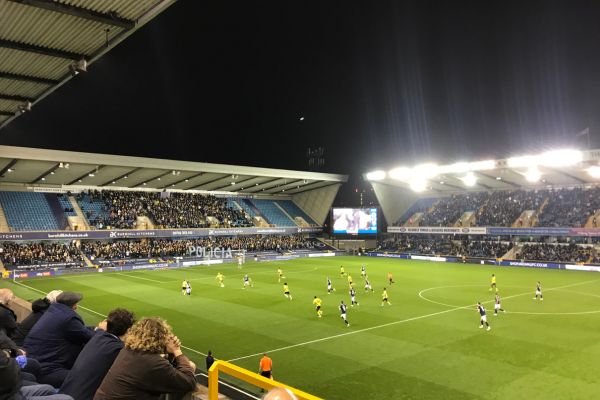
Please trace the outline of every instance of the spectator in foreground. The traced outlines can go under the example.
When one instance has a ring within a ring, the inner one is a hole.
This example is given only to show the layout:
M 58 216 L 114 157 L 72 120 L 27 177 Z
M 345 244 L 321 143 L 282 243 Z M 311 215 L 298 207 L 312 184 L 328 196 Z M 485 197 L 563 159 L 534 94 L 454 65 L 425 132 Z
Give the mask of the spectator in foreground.
M 297 397 L 295 396 L 293 392 L 286 388 L 276 387 L 267 392 L 263 398 L 263 400 L 297 400 Z
M 24 341 L 24 347 L 30 357 L 38 360 L 41 365 L 41 374 L 39 378 L 39 383 L 46 383 L 58 388 L 60 387 L 83 347 L 94 336 L 94 330 L 85 326 L 83 320 L 76 312 L 77 306 L 84 296 L 79 293 L 71 292 L 63 292 L 57 298 L 56 303 L 51 305 L 34 326 Z
M 134 314 L 128 310 L 117 308 L 109 313 L 107 319 L 101 323 L 95 334 L 82 350 L 66 378 L 60 390 L 61 393 L 67 394 L 78 400 L 91 400 L 114 361 L 124 345 L 122 339 L 134 322 Z
M 31 306 L 32 308 L 32 313 L 27 316 L 23 321 L 17 324 L 17 327 L 13 337 L 14 342 L 19 346 L 23 346 L 25 338 L 34 326 L 50 306 L 52 304 L 56 302 L 56 297 L 63 291 L 59 290 L 53 290 L 46 295 L 46 297 L 39 299 L 33 301 Z
M 196 386 L 194 374 L 196 366 L 182 353 L 179 339 L 173 334 L 169 325 L 161 319 L 156 318 L 145 318 L 135 323 L 128 333 L 125 339 L 125 347 L 121 351 L 96 392 L 94 400 L 150 400 L 159 399 L 162 393 L 171 393 L 181 395 L 194 390 Z
M 15 331 L 17 326 L 16 321 L 16 316 L 12 309 L 11 310 L 8 306 L 13 299 L 14 301 L 14 294 L 11 289 L 6 288 L 2 288 L 0 291 L 0 330 L 4 331 L 8 337 L 12 337 Z
M 213 351 L 209 350 L 206 359 L 206 367 L 207 371 L 209 370 L 212 365 L 215 361 L 214 357 L 212 356 L 212 352 Z
M 13 357 L 8 350 L 0 350 L 0 399 L 13 400 L 74 400 L 71 396 L 59 394 L 55 394 L 55 390 L 52 386 L 43 384 L 30 384 L 23 386 L 20 372 L 22 360 L 18 358 Z

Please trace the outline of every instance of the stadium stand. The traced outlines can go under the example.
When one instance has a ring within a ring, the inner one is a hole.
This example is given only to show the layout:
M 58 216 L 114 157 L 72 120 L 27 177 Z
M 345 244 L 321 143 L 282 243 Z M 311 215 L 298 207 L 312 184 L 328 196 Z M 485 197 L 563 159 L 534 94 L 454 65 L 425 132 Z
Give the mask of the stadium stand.
M 269 200 L 257 200 L 255 199 L 251 201 L 259 211 L 262 216 L 271 224 L 277 226 L 296 226 L 295 222 L 287 216 L 283 210 L 273 201 Z
M 600 263 L 600 253 L 593 245 L 577 243 L 525 243 L 506 241 L 489 240 L 457 239 L 451 236 L 419 235 L 400 235 L 396 237 L 390 237 L 378 243 L 378 249 L 416 255 L 429 255 L 486 258 L 503 258 L 530 261 L 540 261 L 582 263 Z M 514 247 L 514 257 L 506 257 Z
M 418 199 L 401 217 L 395 225 L 410 225 L 414 222 L 414 226 L 482 226 L 525 227 L 532 226 L 555 227 L 583 227 L 600 209 L 600 187 L 591 188 L 569 188 L 480 192 L 452 195 L 448 197 Z M 460 220 L 471 213 L 475 217 L 470 221 Z
M 76 265 L 66 265 L 66 267 L 71 266 L 82 266 L 82 257 L 81 253 L 75 244 L 69 243 L 50 242 L 26 243 L 2 242 L 0 245 L 0 259 L 6 268 L 9 269 L 21 266 L 35 266 L 41 264 L 49 264 L 53 263 L 66 264 L 70 264 L 74 263 Z
M 73 207 L 69 200 L 68 196 L 61 194 L 57 194 L 57 198 L 61 207 L 62 207 L 64 212 L 67 217 L 70 216 L 76 216 L 77 214 L 73 208 Z
M 66 225 L 66 218 L 55 196 L 32 192 L 6 192 L 2 191 L 0 194 L 0 201 L 10 227 L 15 231 L 34 230 L 58 230 L 63 229 Z M 56 207 L 52 208 L 48 200 L 48 196 L 52 198 L 56 201 Z
M 275 203 L 281 207 L 285 212 L 293 218 L 302 218 L 308 225 L 313 226 L 319 225 L 310 217 L 299 207 L 291 200 L 275 201 Z

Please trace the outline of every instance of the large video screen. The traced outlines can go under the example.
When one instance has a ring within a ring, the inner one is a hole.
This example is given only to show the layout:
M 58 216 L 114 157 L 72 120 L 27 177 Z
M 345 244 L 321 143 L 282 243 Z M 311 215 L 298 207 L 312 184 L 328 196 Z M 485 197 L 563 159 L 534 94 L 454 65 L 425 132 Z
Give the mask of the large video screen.
M 333 208 L 332 213 L 333 234 L 377 234 L 377 208 L 358 209 L 354 208 Z

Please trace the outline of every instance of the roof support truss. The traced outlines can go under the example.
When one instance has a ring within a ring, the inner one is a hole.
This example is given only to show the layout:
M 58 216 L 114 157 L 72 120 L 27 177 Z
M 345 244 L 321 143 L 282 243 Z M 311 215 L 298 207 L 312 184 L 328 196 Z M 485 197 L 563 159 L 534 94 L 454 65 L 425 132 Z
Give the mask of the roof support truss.
M 43 9 L 84 19 L 102 23 L 108 25 L 117 26 L 128 30 L 135 27 L 135 22 L 118 16 L 117 13 L 103 13 L 94 11 L 71 5 L 65 4 L 51 0 L 8 0 L 17 3 Z

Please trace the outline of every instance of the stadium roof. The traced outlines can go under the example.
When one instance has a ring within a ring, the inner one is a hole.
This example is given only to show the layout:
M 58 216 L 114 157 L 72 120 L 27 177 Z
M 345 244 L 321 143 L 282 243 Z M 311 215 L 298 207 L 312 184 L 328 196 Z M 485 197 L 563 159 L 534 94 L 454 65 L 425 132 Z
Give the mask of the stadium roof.
M 30 111 L 31 107 L 75 76 L 77 70 L 84 69 L 175 2 L 174 0 L 0 0 L 0 129 L 24 112 Z
M 5 146 L 0 146 L 0 185 L 5 186 L 19 185 L 24 186 L 51 187 L 78 186 L 112 188 L 167 189 L 214 191 L 248 194 L 274 194 L 291 195 L 346 182 L 348 177 L 344 175 L 216 164 L 88 153 Z
M 370 181 L 398 187 L 408 188 L 424 194 L 449 193 L 470 190 L 476 191 L 527 188 L 537 188 L 553 186 L 577 186 L 589 184 L 598 184 L 600 180 L 600 150 L 587 150 L 581 151 L 568 149 L 551 151 L 536 155 L 528 155 L 497 160 L 490 160 L 471 162 L 463 162 L 447 165 L 423 164 L 412 167 L 400 167 L 387 171 L 375 171 L 365 174 L 365 178 Z

